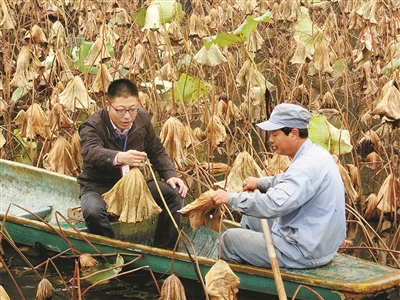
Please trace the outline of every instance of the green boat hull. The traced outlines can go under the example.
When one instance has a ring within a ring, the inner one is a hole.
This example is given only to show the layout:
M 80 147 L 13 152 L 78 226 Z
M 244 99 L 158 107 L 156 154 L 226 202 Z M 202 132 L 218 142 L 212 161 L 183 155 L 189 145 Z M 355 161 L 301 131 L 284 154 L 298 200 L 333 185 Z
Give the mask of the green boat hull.
M 140 256 L 133 264 L 134 267 L 149 266 L 155 273 L 164 274 L 173 267 L 175 272 L 183 278 L 198 279 L 197 269 L 203 278 L 218 259 L 218 234 L 205 226 L 195 232 L 185 223 L 183 229 L 195 247 L 195 254 L 192 249 L 188 255 L 181 242 L 177 252 L 151 247 L 156 219 L 137 224 L 113 223 L 118 239 L 112 239 L 87 233 L 84 223 L 70 220 L 75 228 L 70 227 L 61 216 L 66 216 L 69 207 L 79 205 L 78 194 L 78 187 L 74 178 L 7 161 L 0 160 L 1 189 L 0 198 L 0 219 L 4 221 L 0 231 L 5 235 L 9 235 L 14 242 L 32 246 L 38 242 L 51 251 L 59 252 L 67 250 L 72 247 L 82 253 L 96 253 L 109 254 L 122 253 L 126 262 Z M 370 262 L 341 254 L 337 254 L 333 261 L 326 266 L 314 269 L 298 270 L 280 269 L 287 297 L 292 297 L 301 285 L 309 288 L 300 288 L 295 299 L 318 299 L 310 289 L 317 293 L 324 299 L 367 299 L 395 291 L 400 286 L 400 270 L 383 266 Z M 240 279 L 239 289 L 248 290 L 268 294 L 277 294 L 272 270 L 239 264 L 230 264 L 231 268 Z M 39 214 L 49 222 L 43 222 L 26 218 L 30 214 L 14 205 L 5 216 L 9 203 L 15 203 Z M 194 260 L 198 263 L 198 269 L 194 266 Z M 54 213 L 48 213 L 52 209 Z

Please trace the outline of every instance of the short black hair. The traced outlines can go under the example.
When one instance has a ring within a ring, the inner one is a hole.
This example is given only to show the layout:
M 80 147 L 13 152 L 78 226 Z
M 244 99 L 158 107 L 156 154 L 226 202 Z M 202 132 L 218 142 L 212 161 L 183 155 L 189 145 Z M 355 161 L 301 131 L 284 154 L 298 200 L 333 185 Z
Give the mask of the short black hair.
M 299 137 L 302 138 L 307 138 L 308 136 L 308 130 L 307 128 L 301 129 L 297 128 L 299 132 Z M 289 133 L 294 129 L 289 127 L 285 127 L 280 129 L 282 131 L 287 135 L 289 135 Z
M 111 104 L 115 98 L 118 97 L 128 97 L 132 96 L 134 97 L 138 97 L 138 89 L 135 83 L 134 83 L 128 79 L 122 78 L 123 79 L 118 79 L 114 81 L 109 85 L 107 93 L 107 99 Z

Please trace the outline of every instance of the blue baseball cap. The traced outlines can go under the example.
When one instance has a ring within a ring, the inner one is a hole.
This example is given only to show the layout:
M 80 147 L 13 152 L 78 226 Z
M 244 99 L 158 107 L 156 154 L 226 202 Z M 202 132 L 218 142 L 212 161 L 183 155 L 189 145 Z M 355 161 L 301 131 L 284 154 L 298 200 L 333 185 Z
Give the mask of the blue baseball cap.
M 307 110 L 300 106 L 293 104 L 283 103 L 276 106 L 271 114 L 269 120 L 256 124 L 259 127 L 264 130 L 269 131 L 277 130 L 286 127 L 292 128 L 303 129 L 307 128 L 308 123 L 311 117 L 311 115 Z

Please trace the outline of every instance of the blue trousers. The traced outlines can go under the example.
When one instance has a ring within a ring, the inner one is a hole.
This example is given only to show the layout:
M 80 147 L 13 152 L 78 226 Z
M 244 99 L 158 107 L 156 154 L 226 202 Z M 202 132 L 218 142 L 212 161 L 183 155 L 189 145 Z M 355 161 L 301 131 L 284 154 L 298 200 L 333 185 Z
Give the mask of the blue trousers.
M 234 228 L 226 230 L 221 236 L 221 258 L 227 261 L 239 263 L 247 263 L 258 267 L 271 268 L 271 264 L 260 219 L 243 215 L 241 222 L 242 228 Z M 275 247 L 275 251 L 279 266 L 285 268 L 305 268 L 305 265 L 299 263 L 292 258 L 284 254 Z M 273 220 L 268 220 L 271 229 Z M 292 251 L 296 251 L 294 247 Z
M 102 199 L 101 194 L 96 192 L 89 192 L 81 196 L 81 206 L 86 225 L 90 233 L 96 234 L 113 238 L 115 237 L 115 235 L 107 215 L 106 207 L 105 203 Z M 157 204 L 162 208 L 162 212 L 160 213 L 155 234 L 154 242 L 154 246 L 159 248 L 172 249 L 174 246 L 178 236 L 178 232 L 173 223 L 168 212 L 165 208 L 162 200 L 154 181 L 148 181 L 147 184 L 152 195 Z M 158 184 L 165 201 L 177 225 L 180 227 L 180 221 L 181 215 L 177 211 L 183 207 L 183 199 L 178 192 L 180 188 L 173 189 L 167 184 L 158 180 Z

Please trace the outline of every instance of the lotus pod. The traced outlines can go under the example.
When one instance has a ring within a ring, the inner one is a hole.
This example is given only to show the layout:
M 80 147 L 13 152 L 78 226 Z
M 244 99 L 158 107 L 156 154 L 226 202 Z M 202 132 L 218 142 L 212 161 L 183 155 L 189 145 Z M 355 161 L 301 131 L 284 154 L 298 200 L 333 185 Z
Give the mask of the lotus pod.
M 315 49 L 315 52 L 313 58 L 314 66 L 317 70 L 323 74 L 326 73 L 330 73 L 330 75 L 333 71 L 333 69 L 330 64 L 329 51 L 328 45 L 325 41 L 321 41 Z
M 5 300 L 10 300 L 9 296 L 8 295 L 2 285 L 0 285 L 0 299 Z
M 338 167 L 342 180 L 344 184 L 345 190 L 346 193 L 353 203 L 354 202 L 359 198 L 359 196 L 353 185 L 352 181 L 349 174 L 346 169 L 342 166 L 337 155 L 333 154 L 332 156 Z
M 183 285 L 179 279 L 176 275 L 172 274 L 172 275 L 168 276 L 164 282 L 161 289 L 161 294 L 159 300 L 186 300 L 185 290 Z
M 13 20 L 8 11 L 7 4 L 5 0 L 0 0 L 0 30 L 3 31 L 1 30 L 13 29 L 14 27 L 13 22 L 14 24 Z
M 47 39 L 45 34 L 41 28 L 37 25 L 35 24 L 30 31 L 29 30 L 25 36 L 25 39 L 29 39 L 34 43 L 47 43 Z
M 386 83 L 383 87 L 378 97 L 374 103 L 377 106 L 372 110 L 371 115 L 379 115 L 382 119 L 382 117 L 386 117 L 390 123 L 396 120 L 400 120 L 400 92 L 395 84 L 393 80 Z
M 245 151 L 239 153 L 233 163 L 232 168 L 226 180 L 226 184 L 225 185 L 225 181 L 218 182 L 214 184 L 222 188 L 226 185 L 226 190 L 226 191 L 236 193 L 242 192 L 243 182 L 246 178 L 251 176 L 259 178 L 265 176 L 265 174 L 262 170 L 257 164 L 249 153 Z
M 75 76 L 72 80 L 69 81 L 67 85 L 63 91 L 59 96 L 60 103 L 64 106 L 66 110 L 71 112 L 75 112 L 76 108 L 85 109 L 89 109 L 91 101 L 93 101 L 89 96 L 86 88 L 82 80 L 79 76 Z
M 196 231 L 201 225 L 208 226 L 212 214 L 212 222 L 211 229 L 219 232 L 219 224 L 221 224 L 221 220 L 222 216 L 220 209 L 211 199 L 211 195 L 214 190 L 210 190 L 203 193 L 197 198 L 192 202 L 188 204 L 178 211 L 180 213 L 188 219 L 191 227 Z M 223 229 L 225 228 L 222 223 Z
M 33 79 L 38 76 L 38 72 L 40 67 L 42 67 L 42 64 L 36 56 L 30 51 L 29 46 L 23 46 L 20 50 L 17 60 L 17 65 L 15 73 L 13 78 L 10 83 L 11 86 L 26 88 Z
M 106 93 L 109 86 L 113 80 L 113 79 L 106 65 L 105 64 L 101 64 L 98 70 L 94 81 L 92 85 L 91 91 L 96 93 L 101 92 Z
M 230 268 L 227 262 L 223 260 L 219 259 L 210 269 L 205 276 L 206 288 L 208 294 L 211 300 L 232 300 L 236 299 L 236 295 L 239 290 L 238 287 L 240 283 L 240 280 Z
M 137 168 L 132 168 L 129 172 L 118 181 L 111 190 L 103 194 L 101 198 L 105 201 L 107 208 L 107 212 L 112 215 L 119 216 L 119 221 L 122 222 L 135 223 L 152 217 L 159 214 L 162 210 L 155 202 L 149 190 L 144 177 L 140 170 Z
M 43 165 L 45 169 L 62 174 L 70 176 L 78 176 L 77 167 L 74 159 L 72 153 L 72 148 L 69 142 L 64 138 L 60 135 L 53 144 L 50 152 L 45 155 L 43 161 Z
M 44 139 L 50 136 L 49 128 L 46 125 L 46 116 L 40 105 L 34 102 L 28 109 L 25 114 L 26 124 L 26 135 L 22 136 L 28 139 L 33 140 L 39 135 Z
M 108 51 L 106 45 L 103 38 L 97 38 L 93 45 L 92 45 L 86 58 L 84 62 L 85 65 L 90 66 L 96 66 L 104 62 L 110 58 L 111 56 Z
M 384 161 L 380 156 L 380 155 L 375 152 L 370 152 L 365 159 L 365 164 L 368 168 L 373 169 L 377 169 L 381 166 Z
M 174 117 L 170 117 L 164 124 L 161 130 L 160 134 L 160 138 L 163 143 L 165 149 L 175 166 L 181 168 L 186 165 L 186 134 L 185 127 L 178 119 Z
M 398 178 L 397 178 L 395 174 L 391 173 L 385 180 L 382 185 L 377 194 L 378 202 L 377 209 L 384 213 L 395 213 L 398 206 L 400 206 L 400 182 Z
M 367 220 L 368 220 L 379 217 L 377 209 L 378 201 L 377 195 L 373 193 L 368 196 L 368 197 L 365 201 L 367 205 L 366 206 L 364 214 L 364 218 Z
M 54 290 L 52 285 L 48 279 L 44 278 L 39 282 L 36 295 L 36 300 L 45 300 L 52 299 L 53 293 Z
M 78 132 L 79 131 L 75 130 L 71 137 L 71 140 L 70 145 L 71 143 L 72 156 L 74 160 L 76 165 L 78 169 L 82 168 L 83 164 L 83 159 L 81 153 L 80 137 Z
M 87 268 L 91 268 L 97 265 L 98 263 L 96 259 L 90 254 L 86 253 L 84 253 L 80 255 L 79 258 L 80 267 L 83 269 Z
M 64 112 L 64 109 L 62 105 L 58 103 L 56 103 L 50 113 L 50 115 L 47 122 L 46 123 L 52 132 L 55 132 L 62 128 L 69 128 L 73 127 L 74 123 Z
M 212 148 L 217 148 L 221 144 L 225 142 L 227 134 L 226 133 L 225 128 L 222 123 L 219 117 L 217 116 L 212 116 L 209 121 L 206 128 L 205 133 L 206 137 Z
M 211 66 L 215 66 L 225 62 L 227 62 L 227 60 L 219 49 L 218 45 L 212 44 L 211 43 L 210 49 L 208 49 L 204 46 L 202 47 L 194 57 L 194 58 L 199 64 L 204 65 Z

